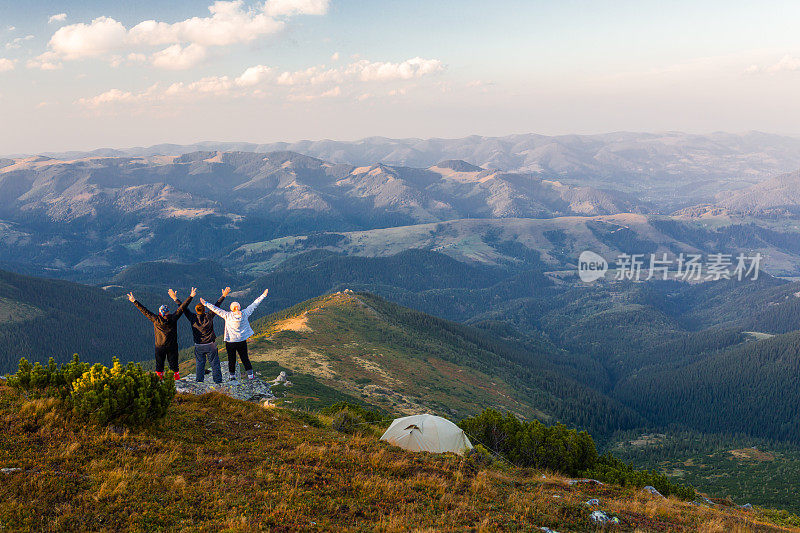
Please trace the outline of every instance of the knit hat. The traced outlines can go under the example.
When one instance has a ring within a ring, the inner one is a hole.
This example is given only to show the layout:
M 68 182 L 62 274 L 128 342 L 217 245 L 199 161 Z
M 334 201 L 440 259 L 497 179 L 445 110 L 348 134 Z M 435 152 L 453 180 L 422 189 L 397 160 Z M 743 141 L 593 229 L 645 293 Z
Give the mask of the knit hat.
M 159 315 L 164 316 L 166 316 L 168 313 L 169 315 L 169 307 L 166 305 L 161 305 L 159 308 Z

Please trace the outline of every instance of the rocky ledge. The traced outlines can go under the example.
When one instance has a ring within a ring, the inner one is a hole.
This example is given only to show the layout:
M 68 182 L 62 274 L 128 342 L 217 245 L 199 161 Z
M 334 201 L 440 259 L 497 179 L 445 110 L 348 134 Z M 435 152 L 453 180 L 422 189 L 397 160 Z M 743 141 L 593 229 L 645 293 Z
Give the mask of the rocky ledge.
M 246 377 L 231 381 L 228 375 L 224 372 L 223 383 L 214 383 L 210 375 L 205 376 L 205 382 L 197 382 L 195 374 L 188 374 L 175 382 L 177 392 L 201 395 L 210 392 L 219 392 L 240 400 L 256 402 L 275 398 L 271 391 L 271 384 L 257 377 L 251 380 Z

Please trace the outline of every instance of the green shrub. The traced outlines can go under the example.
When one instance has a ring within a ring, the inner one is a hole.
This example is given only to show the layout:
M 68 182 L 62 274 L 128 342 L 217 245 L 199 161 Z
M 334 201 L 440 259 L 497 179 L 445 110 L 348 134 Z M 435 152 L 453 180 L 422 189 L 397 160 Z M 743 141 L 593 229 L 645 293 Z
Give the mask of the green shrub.
M 513 464 L 526 467 L 545 468 L 571 475 L 590 468 L 594 465 L 598 457 L 594 440 L 585 432 L 579 432 L 561 425 L 547 426 L 536 420 L 530 422 L 522 421 L 511 413 L 504 415 L 494 409 L 488 409 L 479 415 L 462 420 L 458 425 L 463 429 L 474 443 L 483 444 Z
M 345 409 L 338 412 L 334 417 L 331 424 L 332 429 L 343 433 L 352 434 L 361 430 L 365 422 L 365 420 L 360 416 L 351 412 L 349 409 Z
M 606 454 L 599 458 L 593 468 L 582 473 L 583 476 L 605 482 L 624 486 L 628 485 L 637 487 L 652 486 L 665 496 L 674 495 L 682 499 L 691 500 L 695 498 L 695 490 L 690 486 L 686 486 L 673 483 L 665 476 L 653 471 L 637 469 L 610 454 Z
M 57 396 L 65 400 L 65 405 L 79 415 L 93 419 L 102 424 L 117 422 L 131 424 L 140 424 L 146 421 L 163 417 L 175 393 L 174 382 L 170 376 L 162 382 L 153 374 L 145 372 L 139 364 L 130 363 L 123 367 L 115 357 L 112 369 L 99 364 L 92 365 L 80 361 L 76 353 L 71 361 L 59 367 L 51 357 L 46 367 L 38 363 L 32 365 L 24 358 L 20 360 L 17 373 L 9 377 L 8 385 L 22 390 L 38 392 L 47 396 Z
M 146 421 L 163 417 L 175 393 L 175 386 L 172 377 L 168 377 L 163 381 L 153 374 L 144 372 L 139 364 L 131 363 L 123 367 L 116 358 L 111 369 L 98 363 L 92 366 L 90 370 L 73 382 L 72 401 L 74 412 L 92 418 L 102 424 L 114 421 L 131 424 L 140 424 Z
M 71 382 L 70 378 L 80 375 L 88 369 L 90 365 L 80 362 L 77 354 L 74 354 L 71 362 L 59 368 L 54 359 L 49 359 L 47 366 L 43 366 L 38 362 L 32 365 L 24 358 L 19 361 L 17 373 L 11 376 L 8 381 L 8 385 L 27 391 L 50 391 L 50 395 L 58 393 L 62 396 L 66 396 L 70 393 L 67 385 Z
M 486 467 L 491 466 L 494 462 L 494 457 L 489 450 L 479 443 L 466 452 L 464 456 L 470 466 L 476 471 Z

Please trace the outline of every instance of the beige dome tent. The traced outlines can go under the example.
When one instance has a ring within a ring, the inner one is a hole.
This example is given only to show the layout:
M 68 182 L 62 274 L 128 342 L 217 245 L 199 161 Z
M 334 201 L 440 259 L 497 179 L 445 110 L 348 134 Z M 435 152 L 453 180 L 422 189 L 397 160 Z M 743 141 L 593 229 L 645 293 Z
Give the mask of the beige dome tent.
M 450 421 L 434 415 L 424 414 L 395 419 L 380 439 L 410 451 L 425 451 L 435 453 L 453 452 L 460 455 L 473 447 L 463 430 Z

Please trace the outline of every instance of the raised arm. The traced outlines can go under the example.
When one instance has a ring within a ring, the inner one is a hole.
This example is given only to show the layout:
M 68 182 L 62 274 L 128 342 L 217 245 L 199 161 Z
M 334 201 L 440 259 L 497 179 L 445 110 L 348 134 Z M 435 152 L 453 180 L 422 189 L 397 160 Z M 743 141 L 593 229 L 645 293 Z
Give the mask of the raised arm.
M 231 289 L 230 287 L 225 287 L 227 288 L 223 289 L 221 297 L 217 300 L 215 305 L 218 307 L 220 306 L 228 294 L 230 293 Z
M 249 317 L 266 297 L 268 293 L 268 289 L 266 289 L 260 296 L 243 311 L 244 315 Z
M 152 322 L 156 322 L 157 316 L 136 300 L 132 292 L 130 292 L 127 296 L 130 302 L 132 302 L 142 314 Z
M 181 307 L 182 303 L 177 294 L 173 289 L 168 289 L 168 293 L 171 299 Z M 188 308 L 184 308 L 183 312 L 187 317 L 187 318 L 191 323 L 194 319 L 194 313 Z M 178 318 L 181 314 L 177 314 Z M 191 300 L 191 297 L 188 299 Z
M 227 319 L 230 313 L 221 309 L 218 307 L 205 301 L 205 300 L 201 298 L 201 303 L 207 308 L 211 311 L 224 319 Z
M 197 290 L 196 288 L 192 287 L 190 295 L 178 308 L 175 314 L 175 318 L 176 320 L 185 312 L 188 305 L 196 294 Z

